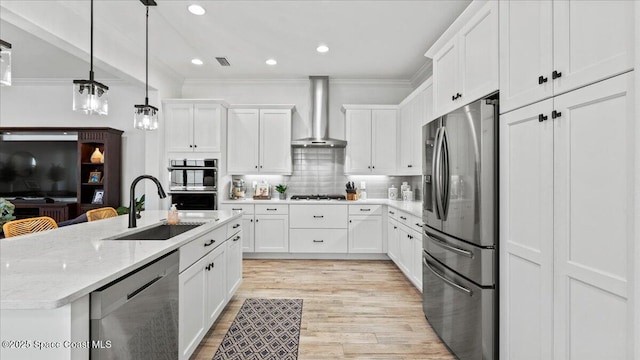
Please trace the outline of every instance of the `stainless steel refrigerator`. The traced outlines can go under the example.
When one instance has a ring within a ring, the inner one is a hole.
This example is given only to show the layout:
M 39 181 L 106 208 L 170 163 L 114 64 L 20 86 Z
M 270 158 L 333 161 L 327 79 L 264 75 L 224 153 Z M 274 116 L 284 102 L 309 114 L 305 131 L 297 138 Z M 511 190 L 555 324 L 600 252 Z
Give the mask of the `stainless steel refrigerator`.
M 430 324 L 453 353 L 460 359 L 497 359 L 497 243 L 498 232 L 497 221 L 497 134 L 498 124 L 497 93 L 462 107 L 423 126 L 423 221 L 425 225 L 423 235 L 423 307 L 425 315 Z

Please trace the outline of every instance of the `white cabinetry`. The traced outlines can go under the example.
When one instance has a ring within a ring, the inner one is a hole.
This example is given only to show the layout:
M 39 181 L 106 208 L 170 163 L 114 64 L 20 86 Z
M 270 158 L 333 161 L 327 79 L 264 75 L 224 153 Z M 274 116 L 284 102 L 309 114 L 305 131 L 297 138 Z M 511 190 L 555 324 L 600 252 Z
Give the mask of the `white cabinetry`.
M 399 113 L 398 150 L 399 150 L 396 175 L 422 175 L 422 126 L 431 120 L 433 113 L 433 96 L 432 79 L 429 78 L 404 100 L 399 106 Z
M 220 207 L 221 210 L 226 210 L 236 212 L 243 212 L 241 221 L 242 225 L 242 252 L 254 252 L 255 248 L 254 235 L 255 222 L 254 215 L 254 204 L 221 204 Z
M 347 253 L 348 245 L 348 235 L 347 224 L 348 220 L 347 211 L 347 205 L 339 205 L 329 204 L 325 205 L 297 204 L 291 204 L 290 209 L 290 251 L 293 253 Z
M 205 334 L 222 311 L 226 303 L 227 297 L 227 288 L 226 284 L 227 270 L 227 254 L 226 256 L 227 243 L 225 242 L 207 255 L 200 262 L 204 268 L 205 276 L 205 294 L 206 312 L 205 316 L 206 320 L 205 325 Z
M 502 115 L 500 123 L 500 257 L 500 354 L 502 359 L 528 358 L 569 359 L 633 358 L 633 349 L 638 340 L 630 329 L 635 313 L 632 297 L 635 290 L 633 279 L 634 260 L 631 249 L 637 246 L 637 222 L 633 212 L 634 185 L 638 175 L 634 173 L 634 156 L 637 152 L 637 140 L 633 130 L 637 124 L 633 111 L 633 73 L 627 73 Z
M 397 210 L 389 208 L 388 211 L 387 244 L 387 254 L 394 263 L 398 264 L 399 260 L 399 225 L 396 219 L 396 214 Z
M 433 60 L 434 116 L 439 116 L 497 90 L 499 83 L 499 76 L 498 1 L 478 2 L 471 4 L 451 26 L 447 31 L 425 55 Z
M 634 1 L 500 1 L 500 108 L 502 113 L 616 75 L 633 68 L 634 41 L 633 37 L 634 17 Z
M 349 205 L 349 242 L 348 253 L 383 253 L 383 243 L 381 205 Z
M 242 241 L 243 233 L 239 227 L 232 231 L 232 234 L 228 236 L 227 243 L 227 248 L 226 252 L 227 256 L 227 280 L 226 284 L 227 288 L 227 298 L 230 299 L 240 286 L 242 282 Z
M 289 226 L 288 205 L 255 205 L 255 252 L 289 252 Z
M 170 153 L 179 152 L 207 152 L 209 153 L 221 151 L 221 123 L 226 120 L 227 112 L 226 106 L 224 102 L 213 100 L 190 100 L 168 99 L 163 101 L 165 125 L 165 135 L 166 151 Z
M 422 226 L 420 218 L 400 210 L 390 209 L 389 211 L 394 213 L 397 217 L 397 221 L 390 218 L 390 222 L 389 226 L 392 226 L 391 220 L 397 229 L 394 229 L 393 237 L 397 236 L 397 243 L 396 248 L 397 254 L 394 260 L 396 264 L 405 275 L 414 285 L 417 289 L 422 290 Z
M 240 105 L 233 105 L 229 112 L 227 150 L 227 173 L 232 174 L 291 174 L 292 170 L 291 147 L 291 122 L 293 106 L 286 105 L 280 106 L 271 106 L 263 105 L 251 107 Z
M 396 169 L 397 153 L 396 146 L 397 106 L 369 105 L 342 105 L 346 118 L 346 138 L 347 142 L 345 166 L 345 173 L 352 174 L 394 174 Z

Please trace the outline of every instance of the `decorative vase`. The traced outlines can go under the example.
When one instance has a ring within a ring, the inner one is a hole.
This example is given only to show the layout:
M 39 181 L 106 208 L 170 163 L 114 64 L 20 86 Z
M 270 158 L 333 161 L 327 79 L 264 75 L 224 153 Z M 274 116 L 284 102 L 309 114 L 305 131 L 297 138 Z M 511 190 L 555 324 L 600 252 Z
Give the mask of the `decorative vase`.
M 98 147 L 96 147 L 94 152 L 93 153 L 90 158 L 90 162 L 93 163 L 103 163 L 104 159 L 104 157 L 102 153 L 100 151 Z
M 286 192 L 284 193 L 279 193 L 279 199 L 282 200 L 286 200 L 287 197 Z

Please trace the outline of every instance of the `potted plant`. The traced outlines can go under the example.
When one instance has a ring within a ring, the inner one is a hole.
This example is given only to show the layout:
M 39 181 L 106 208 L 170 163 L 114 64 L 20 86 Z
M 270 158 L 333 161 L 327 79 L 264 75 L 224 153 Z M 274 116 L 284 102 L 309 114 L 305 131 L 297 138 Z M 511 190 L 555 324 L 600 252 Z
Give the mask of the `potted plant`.
M 282 184 L 278 184 L 275 188 L 276 190 L 279 194 L 279 199 L 282 200 L 286 200 L 286 195 L 287 185 Z
M 14 220 L 16 218 L 13 215 L 15 207 L 12 203 L 8 201 L 3 198 L 0 198 L 0 233 L 2 233 L 2 225 L 3 225 L 7 222 Z

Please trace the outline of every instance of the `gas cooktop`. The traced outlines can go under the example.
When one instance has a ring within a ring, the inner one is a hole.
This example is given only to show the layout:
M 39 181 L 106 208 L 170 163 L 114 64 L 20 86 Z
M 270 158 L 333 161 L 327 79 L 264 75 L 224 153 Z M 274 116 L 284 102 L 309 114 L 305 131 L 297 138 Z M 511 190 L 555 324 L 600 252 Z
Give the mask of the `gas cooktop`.
M 309 195 L 293 195 L 291 196 L 291 200 L 346 200 L 346 197 L 344 195 L 340 195 L 318 194 L 311 194 Z

